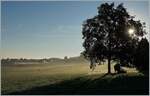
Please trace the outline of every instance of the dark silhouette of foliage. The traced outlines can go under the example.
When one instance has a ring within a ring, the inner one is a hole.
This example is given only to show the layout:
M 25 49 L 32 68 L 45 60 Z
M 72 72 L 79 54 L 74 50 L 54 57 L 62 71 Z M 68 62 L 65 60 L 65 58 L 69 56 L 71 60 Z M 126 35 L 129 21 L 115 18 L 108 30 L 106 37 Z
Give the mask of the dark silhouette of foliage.
M 125 70 L 121 68 L 120 64 L 115 64 L 114 67 L 115 72 L 120 73 L 126 73 L 126 70 Z
M 134 60 L 134 64 L 137 68 L 139 70 L 145 74 L 147 74 L 148 76 L 149 72 L 149 43 L 147 39 L 146 38 L 142 38 L 142 39 L 139 43 L 138 47 L 137 47 L 135 56 Z
M 67 60 L 68 58 L 69 57 L 65 56 L 64 59 Z
M 145 23 L 142 23 L 139 21 L 134 20 L 134 16 L 130 16 L 129 14 L 124 7 L 123 4 L 121 4 L 116 7 L 115 8 L 114 3 L 109 4 L 107 3 L 103 3 L 105 4 L 100 4 L 102 5 L 98 7 L 98 15 L 97 15 L 92 18 L 88 19 L 85 22 L 84 20 L 82 32 L 84 41 L 83 44 L 84 49 L 85 49 L 83 53 L 84 56 L 91 61 L 91 65 L 94 66 L 95 66 L 93 62 L 97 63 L 98 60 L 103 61 L 101 60 L 107 59 L 108 61 L 108 73 L 111 73 L 111 60 L 118 60 L 121 62 L 133 63 L 133 59 L 135 51 L 135 49 L 137 46 L 139 41 L 139 37 L 143 37 L 146 33 L 144 29 L 145 25 Z M 134 29 L 134 33 L 133 34 L 129 34 L 128 30 L 130 29 Z

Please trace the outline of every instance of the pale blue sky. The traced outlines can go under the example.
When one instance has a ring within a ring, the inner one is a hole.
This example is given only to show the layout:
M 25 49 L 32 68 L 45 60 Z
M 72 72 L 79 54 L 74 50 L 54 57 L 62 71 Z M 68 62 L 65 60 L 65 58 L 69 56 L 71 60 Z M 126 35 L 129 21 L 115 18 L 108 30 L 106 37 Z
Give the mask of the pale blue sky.
M 97 7 L 104 2 L 96 1 L 83 2 L 77 1 L 73 2 L 73 1 L 69 2 L 61 1 L 63 2 L 57 1 L 58 2 L 50 1 L 49 2 L 35 1 L 26 2 L 20 1 L 21 2 L 15 1 L 10 2 L 12 1 L 6 2 L 6 1 L 1 3 L 1 25 L 2 23 L 1 28 L 2 35 L 1 33 L 2 45 L 2 57 L 4 58 L 8 57 L 13 58 L 42 58 L 59 57 L 63 58 L 65 56 L 77 56 L 83 51 L 82 44 L 83 40 L 82 39 L 82 22 L 88 18 L 95 16 L 97 13 Z M 144 1 L 136 1 L 132 2 L 127 1 L 129 2 L 123 2 L 128 11 L 133 15 L 137 15 L 137 19 L 138 17 L 141 21 L 145 21 L 148 25 L 149 10 L 148 12 L 148 2 Z M 120 2 L 115 2 L 115 4 L 118 4 L 122 2 Z

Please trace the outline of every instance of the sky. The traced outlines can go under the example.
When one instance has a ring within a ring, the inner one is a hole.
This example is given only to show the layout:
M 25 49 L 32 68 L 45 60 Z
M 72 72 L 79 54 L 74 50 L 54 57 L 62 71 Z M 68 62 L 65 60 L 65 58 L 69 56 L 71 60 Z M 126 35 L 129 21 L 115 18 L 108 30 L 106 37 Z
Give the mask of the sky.
M 66 56 L 70 57 L 79 56 L 82 51 L 83 51 L 82 42 L 83 42 L 82 35 L 82 27 L 83 21 L 96 15 L 97 13 L 97 7 L 104 2 L 100 1 L 44 1 L 4 1 L 2 2 L 1 3 L 1 48 L 2 58 L 50 58 L 55 57 L 62 58 Z M 144 1 L 140 0 L 142 1 L 126 1 L 122 2 L 120 1 L 114 2 L 115 4 L 116 5 L 120 3 L 124 3 L 124 7 L 126 7 L 128 12 L 132 15 L 136 15 L 136 19 L 140 19 L 142 22 L 146 22 L 147 26 L 147 31 L 150 31 L 148 30 L 149 20 L 148 1 Z M 111 3 L 110 0 L 109 3 Z

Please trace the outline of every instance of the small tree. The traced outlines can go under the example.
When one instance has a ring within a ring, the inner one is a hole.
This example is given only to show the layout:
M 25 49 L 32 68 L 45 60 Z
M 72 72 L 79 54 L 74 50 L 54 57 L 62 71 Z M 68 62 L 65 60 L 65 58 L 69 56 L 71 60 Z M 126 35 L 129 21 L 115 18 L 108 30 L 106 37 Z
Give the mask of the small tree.
M 98 15 L 90 19 L 88 19 L 83 23 L 83 27 L 82 32 L 84 41 L 83 44 L 84 49 L 85 49 L 83 53 L 86 58 L 90 59 L 92 65 L 94 61 L 107 59 L 108 61 L 108 73 L 111 73 L 111 60 L 113 60 L 117 59 L 121 61 L 123 58 L 129 62 L 133 61 L 127 58 L 134 57 L 132 56 L 134 51 L 133 51 L 130 53 L 131 50 L 135 50 L 134 46 L 135 47 L 137 46 L 139 39 L 139 37 L 143 36 L 146 32 L 143 30 L 144 26 L 144 22 L 143 24 L 139 21 L 134 20 L 134 17 L 129 15 L 125 8 L 124 9 L 123 4 L 121 4 L 116 7 L 114 7 L 114 3 L 108 4 L 109 3 L 105 3 L 98 7 Z M 127 31 L 130 30 L 129 32 Z
M 65 56 L 64 59 L 67 60 L 68 58 L 69 57 Z

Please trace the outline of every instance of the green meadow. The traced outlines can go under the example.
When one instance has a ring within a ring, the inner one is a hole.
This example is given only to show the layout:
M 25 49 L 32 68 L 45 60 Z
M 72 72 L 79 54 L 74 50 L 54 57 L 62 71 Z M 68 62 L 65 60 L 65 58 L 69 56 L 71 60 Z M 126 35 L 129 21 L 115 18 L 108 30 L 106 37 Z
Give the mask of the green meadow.
M 68 62 L 70 63 L 56 64 L 18 64 L 6 65 L 2 65 L 1 70 L 1 74 L 2 74 L 1 78 L 2 94 L 121 94 L 147 94 L 147 86 L 148 78 L 144 76 L 144 75 L 140 73 L 134 68 L 123 68 L 128 71 L 127 72 L 127 73 L 122 74 L 118 74 L 114 73 L 113 64 L 112 65 L 112 74 L 106 74 L 107 72 L 107 64 L 102 65 L 98 65 L 94 71 L 90 70 L 89 65 L 90 64 L 86 62 L 84 63 L 72 63 Z

